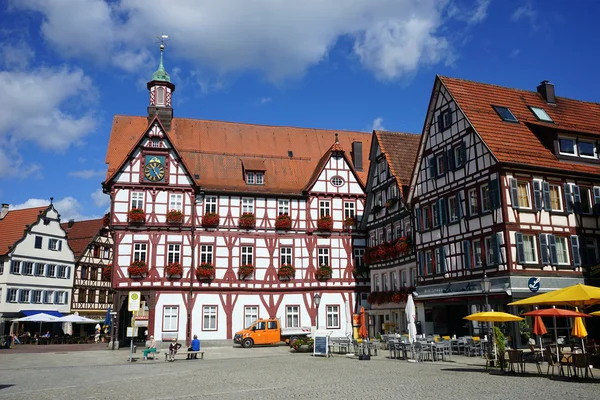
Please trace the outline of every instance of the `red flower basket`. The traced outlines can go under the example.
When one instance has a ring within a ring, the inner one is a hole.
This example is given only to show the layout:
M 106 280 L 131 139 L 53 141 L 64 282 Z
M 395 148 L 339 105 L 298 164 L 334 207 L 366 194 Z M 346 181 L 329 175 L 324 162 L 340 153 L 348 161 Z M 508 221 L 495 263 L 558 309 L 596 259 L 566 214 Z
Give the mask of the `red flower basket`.
M 331 278 L 332 274 L 332 268 L 329 266 L 325 265 L 321 265 L 317 270 L 315 274 L 317 280 L 324 281 L 325 281 Z
M 215 213 L 209 213 L 211 212 L 204 214 L 202 218 L 202 226 L 205 227 L 216 227 L 219 225 L 220 219 L 219 215 Z
M 406 240 L 407 239 L 403 237 L 399 239 L 395 245 L 395 248 L 398 253 L 402 255 L 406 255 L 407 254 L 409 250 L 409 246 Z
M 331 216 L 321 216 L 317 221 L 317 226 L 318 230 L 323 231 L 332 231 L 333 229 L 333 220 Z
M 149 269 L 147 265 L 144 261 L 134 261 L 128 268 L 128 272 L 131 277 L 135 276 L 144 277 L 145 277 L 148 272 Z
M 292 223 L 291 218 L 290 216 L 286 214 L 282 214 L 277 217 L 275 224 L 275 228 L 278 230 L 287 230 L 291 229 Z
M 253 274 L 255 270 L 255 267 L 252 265 L 241 265 L 238 270 L 238 276 L 242 279 L 246 278 Z
M 344 222 L 344 227 L 349 228 L 355 225 L 355 219 L 352 217 L 347 217 Z
M 177 276 L 181 277 L 183 274 L 183 268 L 180 263 L 169 263 L 165 268 L 166 275 L 169 277 L 173 277 Z
M 245 229 L 251 229 L 255 227 L 256 223 L 255 215 L 251 213 L 243 213 L 239 220 L 239 227 Z
M 183 222 L 183 215 L 181 211 L 177 210 L 170 210 L 167 214 L 166 218 L 168 223 L 170 223 L 179 224 Z
M 209 280 L 214 278 L 214 266 L 210 264 L 206 263 L 201 263 L 199 267 L 196 270 L 196 275 L 197 279 L 202 280 Z
M 102 273 L 105 280 L 110 281 L 112 274 L 112 264 L 108 264 L 108 265 L 104 267 Z
M 145 222 L 145 213 L 143 209 L 137 208 L 132 208 L 128 213 L 128 218 L 129 222 L 131 222 L 140 223 Z
M 295 277 L 296 270 L 295 269 L 292 265 L 288 264 L 285 264 L 281 265 L 278 271 L 278 277 L 283 280 L 288 280 L 294 277 Z

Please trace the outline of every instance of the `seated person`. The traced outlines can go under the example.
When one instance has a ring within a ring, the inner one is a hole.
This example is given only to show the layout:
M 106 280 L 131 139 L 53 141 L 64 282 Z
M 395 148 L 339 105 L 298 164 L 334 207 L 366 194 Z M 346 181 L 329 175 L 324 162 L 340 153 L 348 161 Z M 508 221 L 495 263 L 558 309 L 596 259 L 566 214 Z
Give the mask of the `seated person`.
M 181 344 L 177 343 L 177 339 L 173 337 L 172 342 L 169 346 L 169 359 L 170 361 L 174 361 L 177 350 L 182 347 Z
M 148 359 L 148 354 L 151 353 L 156 353 L 157 349 L 156 348 L 156 344 L 155 340 L 153 336 L 150 336 L 150 341 L 148 344 L 148 348 L 143 351 L 143 355 L 145 361 L 146 360 Z
M 194 335 L 194 337 L 192 341 L 191 342 L 191 347 L 188 348 L 188 351 L 200 351 L 200 342 L 197 335 Z M 187 356 L 187 359 L 191 359 L 193 355 L 193 359 L 197 359 L 197 354 L 190 355 L 189 353 Z
M 46 338 L 50 338 L 51 336 L 50 332 L 48 331 L 47 330 L 46 335 L 45 333 L 42 337 Z

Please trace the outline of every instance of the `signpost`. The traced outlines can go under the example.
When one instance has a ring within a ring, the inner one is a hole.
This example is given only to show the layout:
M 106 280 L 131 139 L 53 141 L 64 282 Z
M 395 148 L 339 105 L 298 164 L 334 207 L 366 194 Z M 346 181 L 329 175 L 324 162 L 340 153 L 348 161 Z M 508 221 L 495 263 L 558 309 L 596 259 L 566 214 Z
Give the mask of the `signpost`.
M 132 362 L 133 346 L 133 338 L 135 338 L 137 336 L 138 330 L 136 327 L 127 327 L 127 329 L 126 336 L 130 338 L 130 353 L 129 362 Z
M 130 291 L 128 297 L 128 311 L 134 311 L 136 312 L 140 310 L 141 304 L 141 292 L 137 291 Z

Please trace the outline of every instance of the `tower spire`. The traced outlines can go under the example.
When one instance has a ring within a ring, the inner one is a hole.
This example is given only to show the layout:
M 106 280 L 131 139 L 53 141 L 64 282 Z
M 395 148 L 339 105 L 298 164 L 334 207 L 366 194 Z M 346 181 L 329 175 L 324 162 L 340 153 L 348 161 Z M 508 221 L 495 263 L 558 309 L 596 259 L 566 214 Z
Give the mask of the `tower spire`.
M 151 81 L 146 84 L 150 95 L 150 104 L 148 108 L 148 122 L 150 123 L 157 116 L 166 130 L 170 131 L 173 116 L 172 101 L 172 95 L 175 90 L 175 85 L 171 82 L 170 77 L 164 67 L 163 60 L 163 55 L 165 47 L 165 42 L 169 37 L 164 34 L 158 36 L 160 47 L 160 59 L 158 69 L 153 73 Z
M 159 37 L 160 45 L 160 57 L 159 66 L 156 72 L 155 71 L 151 79 L 154 81 L 159 81 L 170 82 L 170 77 L 164 67 L 163 62 L 163 55 L 165 46 L 164 42 L 168 39 L 168 35 L 162 35 Z

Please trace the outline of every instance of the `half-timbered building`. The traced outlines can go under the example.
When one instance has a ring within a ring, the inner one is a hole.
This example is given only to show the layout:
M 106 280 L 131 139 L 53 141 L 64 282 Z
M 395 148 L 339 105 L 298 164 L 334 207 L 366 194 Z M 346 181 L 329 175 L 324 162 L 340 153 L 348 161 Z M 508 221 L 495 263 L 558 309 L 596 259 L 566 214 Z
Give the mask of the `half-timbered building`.
M 406 331 L 406 320 L 404 310 L 408 294 L 412 293 L 416 284 L 417 276 L 415 256 L 412 246 L 413 229 L 412 229 L 410 208 L 406 200 L 421 135 L 375 130 L 369 154 L 370 165 L 368 173 L 366 211 L 360 226 L 366 232 L 367 244 L 363 261 L 369 268 L 364 270 L 370 274 L 371 292 L 368 298 L 371 307 L 369 311 L 371 336 L 381 333 L 402 332 Z
M 284 327 L 314 326 L 318 318 L 320 328 L 333 331 L 335 336 L 351 334 L 352 317 L 361 298 L 357 293 L 368 292 L 368 279 L 356 280 L 354 274 L 355 259 L 361 259 L 365 245 L 363 235 L 357 233 L 356 222 L 363 214 L 368 156 L 362 149 L 370 147 L 371 133 L 254 125 L 173 117 L 172 98 L 175 88 L 162 65 L 162 48 L 160 67 L 148 84 L 151 99 L 147 117 L 115 116 L 106 157 L 108 168 L 104 189 L 111 197 L 111 226 L 114 232 L 114 251 L 112 285 L 120 294 L 114 301 L 120 313 L 118 335 L 122 337 L 131 320 L 124 300 L 127 292 L 135 289 L 142 292 L 149 333 L 159 340 L 174 338 L 184 340 L 197 333 L 203 339 L 231 339 L 234 333 L 261 317 L 279 317 Z M 320 308 L 315 307 L 314 294 L 321 295 Z
M 509 301 L 583 282 L 585 267 L 597 264 L 600 205 L 600 161 L 596 150 L 600 129 L 600 105 L 556 96 L 553 84 L 543 81 L 534 92 L 438 76 L 435 81 L 411 186 L 410 201 L 414 208 L 418 273 L 418 300 L 425 303 L 425 331 L 443 334 L 468 334 L 478 327 L 466 323 L 461 317 L 482 308 L 485 300 L 481 282 L 485 275 L 492 282 L 488 300 L 493 309 L 503 309 Z
M 112 291 L 110 284 L 113 244 L 109 229 L 104 224 L 104 219 L 92 219 L 94 220 L 77 221 L 71 220 L 61 225 L 67 234 L 68 245 L 74 251 L 75 261 L 75 267 L 73 293 L 71 301 L 71 311 L 88 318 L 104 321 L 107 310 L 112 304 Z

